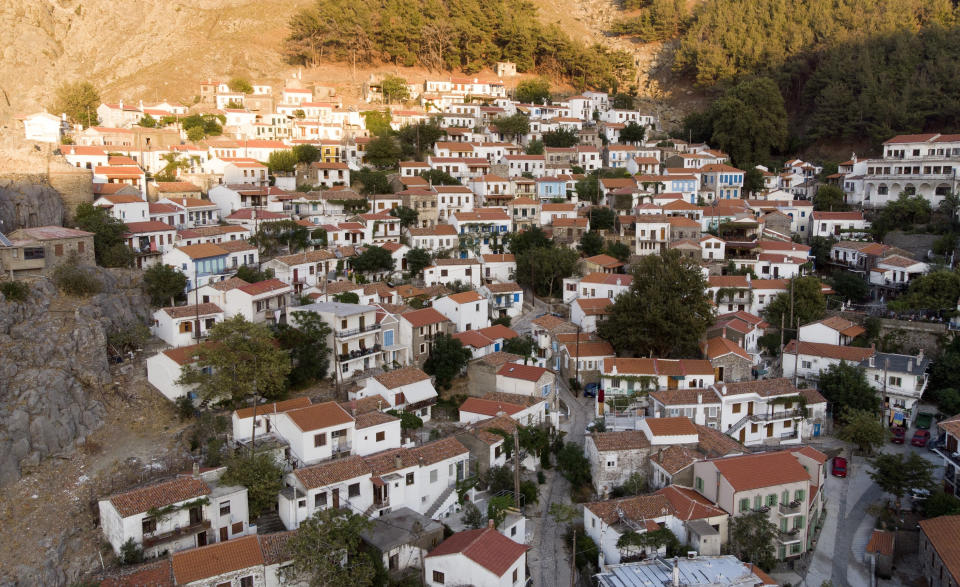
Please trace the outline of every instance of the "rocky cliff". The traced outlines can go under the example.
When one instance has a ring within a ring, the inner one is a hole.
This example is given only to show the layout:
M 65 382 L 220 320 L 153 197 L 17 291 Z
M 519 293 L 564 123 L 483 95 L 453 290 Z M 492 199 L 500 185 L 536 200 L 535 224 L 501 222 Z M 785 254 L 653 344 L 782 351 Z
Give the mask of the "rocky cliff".
M 8 301 L 0 294 L 0 440 L 0 486 L 16 481 L 25 469 L 82 441 L 102 424 L 105 411 L 99 398 L 111 381 L 106 344 L 108 334 L 137 321 L 144 323 L 149 319 L 149 299 L 142 293 L 140 277 L 136 272 L 107 270 L 89 267 L 103 283 L 102 293 L 84 300 L 59 294 L 53 283 L 45 278 L 32 283 L 29 299 L 25 302 Z

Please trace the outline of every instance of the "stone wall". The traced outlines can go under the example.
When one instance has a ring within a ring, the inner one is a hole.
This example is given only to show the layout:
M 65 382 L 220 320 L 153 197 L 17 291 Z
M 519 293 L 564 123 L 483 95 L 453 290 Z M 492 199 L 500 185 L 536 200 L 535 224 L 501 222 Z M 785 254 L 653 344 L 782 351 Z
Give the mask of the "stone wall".
M 886 348 L 883 344 L 879 344 L 880 350 L 891 352 L 900 352 L 910 354 L 916 354 L 922 349 L 926 355 L 937 355 L 948 334 L 946 324 L 881 318 L 880 338 L 893 347 Z M 842 317 L 863 325 L 867 318 L 866 314 L 855 312 L 840 312 Z
M 65 218 L 63 200 L 55 189 L 41 181 L 32 181 L 22 178 L 0 177 L 0 232 L 8 233 L 19 228 L 53 225 L 62 225 Z
M 31 283 L 30 298 L 24 303 L 6 301 L 0 293 L 0 439 L 0 486 L 19 480 L 24 469 L 79 442 L 103 424 L 104 408 L 98 398 L 103 386 L 111 383 L 106 344 L 108 333 L 136 321 L 146 324 L 149 317 L 149 299 L 142 293 L 140 277 L 136 272 L 88 267 L 103 283 L 103 293 L 83 300 L 60 295 L 50 279 L 42 278 Z

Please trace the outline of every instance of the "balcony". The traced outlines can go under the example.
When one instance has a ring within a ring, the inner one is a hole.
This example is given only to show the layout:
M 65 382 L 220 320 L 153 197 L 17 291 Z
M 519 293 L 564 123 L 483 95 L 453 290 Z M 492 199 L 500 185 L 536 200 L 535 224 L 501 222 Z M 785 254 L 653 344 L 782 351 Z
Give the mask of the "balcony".
M 768 421 L 785 420 L 795 418 L 802 418 L 806 415 L 801 410 L 797 409 L 795 410 L 789 410 L 764 414 L 751 414 L 746 417 L 751 421 L 758 422 L 762 421 L 764 422 Z
M 780 515 L 785 516 L 791 516 L 801 514 L 803 513 L 801 506 L 803 504 L 802 500 L 794 500 L 787 503 L 782 503 L 778 506 Z
M 353 360 L 375 354 L 380 353 L 381 349 L 380 345 L 378 344 L 370 348 L 365 348 L 353 350 L 346 354 L 339 354 L 337 358 L 339 362 L 344 362 Z
M 511 308 L 514 303 L 512 300 L 504 300 L 500 301 L 492 301 L 492 307 L 496 309 L 502 309 Z
M 340 330 L 335 333 L 335 337 L 339 339 L 344 339 L 366 333 L 380 330 L 381 324 L 375 323 L 363 327 L 352 329 Z
M 187 536 L 191 536 L 210 529 L 211 525 L 211 521 L 202 519 L 197 522 L 188 525 L 164 532 L 147 535 L 143 536 L 143 547 L 148 548 L 166 542 L 179 539 Z
M 778 530 L 777 541 L 783 544 L 787 544 L 796 543 L 801 541 L 802 528 L 797 527 L 789 530 Z
M 331 450 L 333 455 L 337 455 L 345 453 L 350 453 L 353 445 L 349 442 L 338 442 L 340 443 L 335 443 L 331 446 Z

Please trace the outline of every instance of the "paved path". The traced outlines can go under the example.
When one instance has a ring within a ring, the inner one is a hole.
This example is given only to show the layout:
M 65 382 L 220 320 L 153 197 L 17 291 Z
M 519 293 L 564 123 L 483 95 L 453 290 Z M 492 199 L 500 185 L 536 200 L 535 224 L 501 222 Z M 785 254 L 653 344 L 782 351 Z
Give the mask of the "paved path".
M 533 536 L 528 557 L 533 585 L 553 587 L 565 587 L 571 583 L 569 546 L 565 542 L 564 536 L 567 532 L 567 525 L 558 524 L 548 513 L 551 503 L 561 503 L 570 504 L 570 483 L 554 469 L 546 472 L 548 484 L 541 491 L 539 503 L 539 518 L 533 520 Z M 565 441 L 583 444 L 585 426 L 593 406 L 581 398 L 574 397 L 564 381 L 560 384 L 560 399 L 570 408 L 570 416 L 562 428 L 566 432 Z

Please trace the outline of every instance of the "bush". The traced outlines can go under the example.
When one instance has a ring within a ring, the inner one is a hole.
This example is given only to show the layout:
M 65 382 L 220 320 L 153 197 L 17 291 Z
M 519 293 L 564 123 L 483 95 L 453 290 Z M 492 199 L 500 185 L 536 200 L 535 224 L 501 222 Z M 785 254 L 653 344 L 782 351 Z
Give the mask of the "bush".
M 497 318 L 492 321 L 492 325 L 502 325 L 509 328 L 512 320 L 510 316 L 505 315 Z
M 56 286 L 63 292 L 72 295 L 84 297 L 97 294 L 102 290 L 102 284 L 97 277 L 81 267 L 71 263 L 67 262 L 56 267 L 53 273 L 53 279 Z
M 133 538 L 129 538 L 121 547 L 119 559 L 121 565 L 131 565 L 143 562 L 144 558 L 143 550 L 141 546 L 134 542 Z
M 195 414 L 195 408 L 191 399 L 187 396 L 182 396 L 177 399 L 175 403 L 178 416 L 182 422 L 191 419 Z
M 0 291 L 8 302 L 26 302 L 30 293 L 30 289 L 28 285 L 22 282 L 16 281 L 10 281 L 6 282 L 0 283 Z

